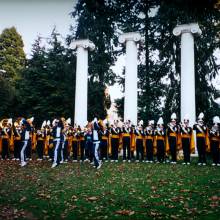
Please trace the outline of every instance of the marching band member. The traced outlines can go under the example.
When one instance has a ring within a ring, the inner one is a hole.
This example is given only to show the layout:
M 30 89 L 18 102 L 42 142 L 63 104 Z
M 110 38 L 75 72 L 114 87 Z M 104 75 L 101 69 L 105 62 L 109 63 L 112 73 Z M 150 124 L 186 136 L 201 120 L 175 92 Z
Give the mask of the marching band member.
M 93 148 L 92 133 L 92 125 L 93 124 L 89 123 L 88 122 L 87 129 L 85 136 L 85 159 L 86 157 L 85 161 L 90 161 L 91 164 L 92 162 L 94 157 L 93 152 Z
M 27 158 L 25 159 L 29 160 L 32 160 L 31 156 L 32 152 L 32 141 L 34 130 L 33 124 L 34 118 L 35 117 L 30 117 L 32 118 L 27 119 L 28 124 L 29 122 L 30 127 L 29 140 L 27 144 L 26 153 Z
M 177 160 L 177 146 L 178 140 L 177 142 L 179 129 L 176 123 L 176 115 L 174 112 L 171 116 L 171 122 L 168 124 L 167 129 L 167 135 L 169 147 L 169 150 L 171 154 L 171 164 L 176 164 Z
M 197 122 L 193 127 L 193 128 L 196 132 L 196 140 L 198 152 L 199 156 L 198 165 L 206 165 L 206 148 L 208 144 L 207 139 L 207 132 L 208 132 L 207 128 L 204 123 L 204 114 L 202 113 L 200 113 L 198 117 L 198 121 Z
M 98 153 L 99 149 L 100 139 L 99 134 L 100 126 L 99 126 L 97 118 L 94 118 L 93 122 L 92 123 L 92 137 L 94 148 L 94 164 L 97 169 L 100 169 L 102 164 L 100 160 L 99 159 L 99 151 Z
M 76 124 L 75 123 L 73 130 L 73 137 L 72 146 L 73 158 L 73 162 L 77 162 L 78 150 L 78 138 L 79 134 L 78 133 L 78 128 Z
M 60 163 L 66 163 L 68 160 L 68 134 L 71 123 L 71 119 L 69 117 L 66 121 L 64 120 L 63 119 L 64 129 L 62 133 L 63 137 L 63 140 L 61 144 L 61 159 Z
M 52 124 L 53 128 L 52 129 L 52 135 L 54 139 L 53 138 L 54 148 L 54 157 L 52 167 L 53 168 L 57 166 L 59 162 L 59 157 L 60 147 L 62 135 L 63 124 L 61 120 L 55 119 L 54 120 Z
M 140 160 L 142 161 L 144 160 L 144 156 L 143 141 L 144 135 L 143 124 L 143 120 L 141 120 L 138 124 L 138 128 L 137 126 L 134 132 L 136 141 L 136 162 L 140 162 Z M 140 159 L 139 157 L 140 155 Z
M 127 121 L 126 120 L 122 128 L 122 135 L 123 151 L 123 161 L 124 163 L 127 159 L 129 163 L 131 159 L 131 133 L 130 120 Z
M 53 142 L 52 129 L 51 124 L 49 119 L 46 123 L 46 125 L 44 129 L 45 142 L 44 147 L 44 152 L 45 158 L 49 158 L 49 161 L 52 161 L 53 159 Z
M 109 136 L 109 132 L 107 128 L 107 120 L 105 119 L 102 124 L 100 131 L 101 138 L 100 149 L 100 156 L 102 157 L 100 157 L 102 161 L 108 161 L 108 144 Z
M 216 117 L 213 117 L 213 124 L 209 132 L 210 140 L 211 151 L 213 160 L 212 166 L 220 166 L 219 150 L 220 146 L 220 118 L 218 116 L 214 116 Z
M 154 127 L 154 120 L 150 120 L 148 123 L 148 125 L 145 130 L 145 134 L 146 146 L 146 162 L 149 163 L 147 162 L 153 163 L 153 150 L 154 130 L 153 125 Z
M 36 136 L 37 140 L 37 149 L 38 159 L 36 160 L 41 161 L 43 160 L 43 155 L 45 140 L 45 134 L 44 130 L 46 125 L 46 121 L 45 120 L 42 124 L 41 129 L 37 130 Z
M 193 131 L 192 127 L 189 126 L 189 119 L 188 115 L 185 115 L 182 123 L 180 123 L 180 130 L 181 140 L 183 152 L 184 158 L 184 162 L 181 164 L 186 165 L 184 164 L 190 165 L 190 154 L 194 149 L 194 138 Z
M 10 159 L 10 155 L 9 150 L 10 140 L 12 133 L 10 126 L 12 123 L 12 119 L 3 119 L 1 134 L 2 142 L 2 159 L 8 159 L 8 160 Z
M 79 125 L 78 127 L 78 134 L 79 140 L 78 144 L 79 142 L 80 152 L 80 162 L 83 162 L 85 158 L 85 136 L 87 129 L 88 128 L 81 128 Z
M 14 142 L 14 160 L 19 160 L 20 158 L 21 142 L 21 128 L 18 122 L 16 121 L 15 120 L 13 128 Z
M 118 126 L 118 122 L 119 121 L 115 120 L 113 125 L 111 125 L 110 131 L 111 135 L 111 139 L 112 155 L 111 162 L 118 162 L 118 154 L 119 144 L 119 140 L 120 128 Z
M 21 167 L 22 167 L 27 165 L 26 158 L 26 150 L 28 143 L 28 142 L 30 139 L 31 126 L 27 120 L 23 119 L 22 119 L 20 123 L 21 123 L 22 128 L 21 135 L 21 139 L 22 143 L 20 155 L 21 161 L 21 165 L 20 163 Z
M 157 123 L 157 126 L 154 132 L 155 136 L 156 145 L 157 151 L 157 163 L 161 162 L 165 163 L 165 136 L 166 134 L 164 126 L 163 118 L 161 117 L 160 117 Z

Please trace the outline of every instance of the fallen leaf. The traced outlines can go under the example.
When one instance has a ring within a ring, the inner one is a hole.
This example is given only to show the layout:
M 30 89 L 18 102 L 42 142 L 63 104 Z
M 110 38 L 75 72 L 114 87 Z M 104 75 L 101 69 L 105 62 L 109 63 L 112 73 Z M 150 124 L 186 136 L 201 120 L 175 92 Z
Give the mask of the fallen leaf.
M 88 197 L 87 200 L 90 201 L 96 201 L 100 198 L 93 196 L 92 197 Z
M 216 196 L 212 196 L 211 199 L 212 201 L 216 201 L 220 200 L 220 197 L 219 197 L 215 195 Z
M 27 200 L 27 198 L 25 196 L 23 197 L 18 201 L 22 203 L 23 202 Z
M 78 200 L 76 195 L 73 195 L 71 198 L 72 201 L 77 201 Z
M 129 216 L 134 215 L 135 212 L 131 210 L 119 210 L 114 213 L 121 215 L 125 215 Z

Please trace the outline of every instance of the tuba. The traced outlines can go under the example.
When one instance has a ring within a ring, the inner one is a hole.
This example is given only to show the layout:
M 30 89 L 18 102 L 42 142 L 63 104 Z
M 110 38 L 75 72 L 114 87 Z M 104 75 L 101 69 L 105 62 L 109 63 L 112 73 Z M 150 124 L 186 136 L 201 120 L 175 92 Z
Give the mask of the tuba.
M 7 126 L 9 119 L 2 119 L 0 122 L 0 128 L 3 128 Z

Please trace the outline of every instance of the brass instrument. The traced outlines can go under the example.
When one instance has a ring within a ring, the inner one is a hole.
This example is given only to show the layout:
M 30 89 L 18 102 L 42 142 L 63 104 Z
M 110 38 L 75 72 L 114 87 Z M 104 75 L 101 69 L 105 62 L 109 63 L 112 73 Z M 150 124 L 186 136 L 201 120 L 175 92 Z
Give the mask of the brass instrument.
M 2 129 L 7 126 L 9 119 L 5 119 L 7 118 L 3 119 L 0 121 L 0 128 L 2 128 Z

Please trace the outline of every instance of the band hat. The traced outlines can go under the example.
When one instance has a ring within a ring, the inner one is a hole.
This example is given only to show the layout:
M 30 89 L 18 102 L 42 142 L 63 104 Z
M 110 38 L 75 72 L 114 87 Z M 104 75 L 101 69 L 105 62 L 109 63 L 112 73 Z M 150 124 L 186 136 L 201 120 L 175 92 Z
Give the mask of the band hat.
M 66 124 L 70 125 L 71 123 L 71 118 L 69 118 L 66 120 Z
M 31 122 L 35 121 L 34 120 L 34 117 L 32 117 L 28 120 Z
M 183 119 L 185 121 L 189 121 L 189 115 L 187 114 L 186 113 Z
M 213 123 L 216 124 L 220 123 L 220 119 L 219 116 L 214 116 L 213 119 Z
M 204 118 L 204 114 L 205 113 L 201 112 L 198 117 L 199 120 L 203 120 Z
M 163 119 L 164 118 L 160 117 L 157 123 L 157 125 L 163 125 L 164 123 Z
M 97 117 L 95 117 L 92 122 L 93 123 L 98 122 L 98 121 Z
M 143 120 L 140 120 L 138 124 L 139 126 L 143 126 Z
M 12 118 L 9 118 L 7 124 L 11 124 L 12 126 Z
M 44 120 L 42 124 L 41 128 L 44 128 L 45 127 L 47 123 L 46 124 L 46 120 Z
M 150 125 L 154 125 L 154 120 L 149 120 L 148 124 Z
M 173 121 L 177 119 L 176 113 L 172 113 L 171 118 L 172 122 Z

